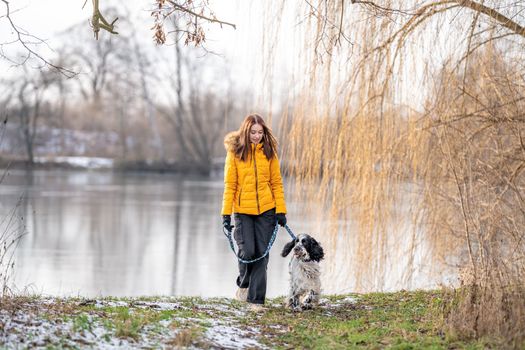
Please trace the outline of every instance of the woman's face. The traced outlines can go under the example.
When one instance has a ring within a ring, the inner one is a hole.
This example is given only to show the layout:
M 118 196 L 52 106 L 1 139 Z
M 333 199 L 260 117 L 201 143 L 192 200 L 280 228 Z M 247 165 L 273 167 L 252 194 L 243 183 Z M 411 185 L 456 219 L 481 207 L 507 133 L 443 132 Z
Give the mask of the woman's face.
M 263 127 L 261 125 L 257 124 L 253 124 L 251 127 L 250 132 L 250 141 L 255 144 L 259 144 L 261 141 L 264 135 Z

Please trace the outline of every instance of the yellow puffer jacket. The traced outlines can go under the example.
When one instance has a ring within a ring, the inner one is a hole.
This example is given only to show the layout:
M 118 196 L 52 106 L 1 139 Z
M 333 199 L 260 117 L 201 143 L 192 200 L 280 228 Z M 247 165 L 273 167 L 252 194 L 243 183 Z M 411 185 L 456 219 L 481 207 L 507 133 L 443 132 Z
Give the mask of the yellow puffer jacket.
M 286 213 L 286 208 L 283 187 L 278 158 L 275 156 L 270 160 L 267 159 L 262 148 L 262 144 L 255 145 L 251 144 L 252 150 L 251 155 L 245 163 L 234 155 L 233 149 L 235 145 L 239 140 L 239 135 L 235 132 L 227 135 L 224 142 L 227 152 L 224 177 L 224 189 L 222 211 L 222 215 L 231 215 L 231 212 L 254 215 L 258 215 L 270 209 L 276 208 L 276 213 Z

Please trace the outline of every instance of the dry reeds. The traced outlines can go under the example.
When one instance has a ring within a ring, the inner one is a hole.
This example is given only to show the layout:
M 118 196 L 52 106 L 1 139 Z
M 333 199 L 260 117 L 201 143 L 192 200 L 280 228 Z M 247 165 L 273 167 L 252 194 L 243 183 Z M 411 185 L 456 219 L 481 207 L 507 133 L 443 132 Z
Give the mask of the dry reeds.
M 10 292 L 10 286 L 15 264 L 14 257 L 15 250 L 19 243 L 22 237 L 26 232 L 25 224 L 22 217 L 18 216 L 18 210 L 23 200 L 23 196 L 21 196 L 14 207 L 8 213 L 4 213 L 4 215 L 0 216 L 0 298 L 2 298 Z M 0 172 L 0 187 L 8 174 L 8 167 Z M 0 146 L 2 143 L 6 126 L 5 123 L 0 127 Z M 3 206 L 0 203 L 0 208 Z
M 14 208 L 6 215 L 0 218 L 0 297 L 7 295 L 11 290 L 11 285 L 15 264 L 14 253 L 21 239 L 26 233 L 24 220 L 18 216 L 17 210 L 22 200 L 21 198 Z

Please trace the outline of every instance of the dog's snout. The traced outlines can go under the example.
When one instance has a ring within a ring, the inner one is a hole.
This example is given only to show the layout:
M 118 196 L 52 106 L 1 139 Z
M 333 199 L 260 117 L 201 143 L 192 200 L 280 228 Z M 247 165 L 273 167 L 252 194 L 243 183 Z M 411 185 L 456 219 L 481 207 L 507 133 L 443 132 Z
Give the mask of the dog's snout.
M 294 251 L 298 252 L 302 250 L 301 249 L 299 246 L 295 246 L 294 249 Z

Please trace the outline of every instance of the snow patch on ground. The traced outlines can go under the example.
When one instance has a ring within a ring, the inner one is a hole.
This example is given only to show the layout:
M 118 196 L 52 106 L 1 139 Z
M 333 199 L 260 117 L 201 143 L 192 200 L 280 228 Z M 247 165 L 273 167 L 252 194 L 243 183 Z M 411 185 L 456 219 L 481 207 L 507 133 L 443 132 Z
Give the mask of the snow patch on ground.
M 350 303 L 354 304 L 358 302 L 357 298 L 351 297 L 347 297 L 341 301 L 344 303 Z
M 3 329 L 0 333 L 0 343 L 8 349 L 31 348 L 46 348 L 52 345 L 59 347 L 80 347 L 92 346 L 98 349 L 113 349 L 116 347 L 123 347 L 133 349 L 133 345 L 125 339 L 110 337 L 106 338 L 107 341 L 100 342 L 108 331 L 104 327 L 94 324 L 90 330 L 81 330 L 75 329 L 74 321 L 68 320 L 51 321 L 44 318 L 18 311 L 14 315 L 9 313 L 4 310 L 0 310 L 0 319 Z
M 167 302 L 134 302 L 133 305 L 135 307 L 146 308 L 150 308 L 161 311 L 172 310 L 174 310 L 186 308 L 179 303 Z
M 128 349 L 161 348 L 172 346 L 170 344 L 185 327 L 206 327 L 198 341 L 206 347 L 225 349 L 268 349 L 256 340 L 261 333 L 260 329 L 246 326 L 242 321 L 249 312 L 246 305 L 222 301 L 212 301 L 189 306 L 183 302 L 164 301 L 126 300 L 85 299 L 76 301 L 65 301 L 59 298 L 45 298 L 21 302 L 11 310 L 0 309 L 0 343 L 3 349 L 35 348 L 39 349 L 50 348 Z M 208 318 L 180 317 L 176 316 L 143 326 L 139 331 L 135 339 L 117 336 L 115 326 L 103 316 L 106 307 L 126 307 L 132 315 L 140 309 L 151 309 L 155 311 L 174 310 L 188 310 L 197 309 L 205 312 Z M 87 306 L 87 309 L 76 308 Z M 182 326 L 174 327 L 174 323 Z M 91 312 L 89 306 L 94 307 Z
M 93 169 L 112 168 L 114 164 L 114 160 L 110 158 L 92 157 L 77 157 L 59 156 L 54 157 L 35 157 L 35 163 L 46 164 L 46 163 L 65 164 L 74 167 Z
M 319 303 L 320 307 L 327 309 L 331 309 L 344 306 L 350 304 L 356 304 L 358 301 L 358 299 L 354 297 L 349 296 L 339 300 L 333 302 L 328 299 L 324 298 L 320 298 Z
M 122 301 L 106 301 L 102 300 L 102 301 L 97 300 L 95 301 L 94 302 L 94 306 L 98 308 L 111 307 L 128 307 L 129 305 L 129 303 Z M 87 301 L 79 304 L 89 304 L 90 302 L 91 301 Z
M 245 330 L 241 330 L 238 328 L 219 323 L 217 323 L 207 330 L 205 335 L 207 339 L 211 341 L 213 345 L 223 349 L 268 349 L 254 339 L 258 331 L 257 329 Z
M 216 304 L 212 304 L 214 305 L 207 305 L 199 307 L 202 309 L 207 309 L 219 312 L 227 313 L 238 317 L 244 316 L 246 314 L 245 310 L 238 309 L 231 306 Z

